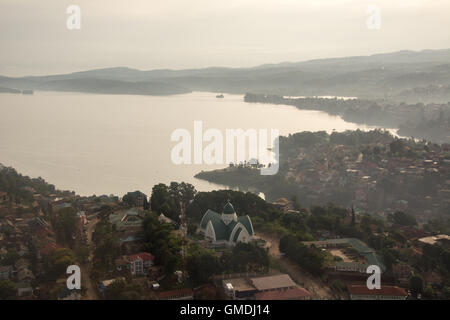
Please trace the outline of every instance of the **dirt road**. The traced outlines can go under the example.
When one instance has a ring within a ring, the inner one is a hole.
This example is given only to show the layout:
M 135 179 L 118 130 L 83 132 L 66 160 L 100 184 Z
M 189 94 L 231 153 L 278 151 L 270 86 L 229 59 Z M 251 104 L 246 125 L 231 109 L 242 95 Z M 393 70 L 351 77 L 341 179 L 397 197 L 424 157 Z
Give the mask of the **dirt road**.
M 97 293 L 90 277 L 92 265 L 91 262 L 88 262 L 80 267 L 82 276 L 81 279 L 82 284 L 82 288 L 86 288 L 84 297 L 83 295 L 83 300 L 95 300 L 99 299 Z M 86 231 L 87 235 L 87 243 L 89 250 L 89 261 L 93 260 L 93 254 L 92 233 L 94 232 L 95 226 L 99 219 L 95 218 L 88 223 Z
M 270 243 L 269 254 L 274 258 L 281 268 L 283 272 L 288 273 L 295 282 L 300 286 L 306 289 L 314 295 L 314 299 L 336 299 L 337 297 L 333 293 L 329 287 L 320 279 L 311 275 L 303 270 L 296 264 L 286 257 L 282 256 L 280 253 L 278 245 L 279 243 L 279 238 L 275 237 L 272 235 L 263 234 L 259 233 L 259 237 L 265 240 Z

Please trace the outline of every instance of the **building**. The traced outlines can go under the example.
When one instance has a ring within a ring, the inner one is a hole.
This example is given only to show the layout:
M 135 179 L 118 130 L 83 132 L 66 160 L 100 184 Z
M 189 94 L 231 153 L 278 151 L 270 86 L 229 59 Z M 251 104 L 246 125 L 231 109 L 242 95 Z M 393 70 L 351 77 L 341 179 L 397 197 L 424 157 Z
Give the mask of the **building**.
M 293 288 L 277 290 L 261 292 L 255 294 L 255 300 L 308 300 L 312 298 L 312 294 L 305 289 L 296 287 Z
M 14 269 L 12 265 L 8 265 L 10 266 L 0 266 L 0 280 L 6 280 L 10 278 L 12 274 Z
M 295 282 L 291 278 L 288 274 L 281 274 L 279 275 L 269 276 L 265 277 L 251 278 L 250 280 L 255 287 L 259 292 L 264 292 L 276 290 L 285 289 L 295 288 L 296 286 Z
M 397 263 L 399 264 L 394 264 L 392 267 L 392 272 L 395 277 L 400 284 L 405 286 L 408 285 L 412 272 L 412 268 L 407 264 L 403 263 Z
M 366 285 L 348 285 L 348 291 L 350 295 L 350 300 L 405 300 L 408 295 L 405 289 L 401 288 L 397 286 L 383 286 L 379 289 L 368 289 Z
M 115 225 L 116 229 L 120 231 L 127 230 L 139 230 L 141 227 L 143 218 L 142 211 L 137 208 L 132 208 L 130 209 L 121 211 L 113 213 L 109 216 L 109 220 L 111 224 Z
M 369 265 L 365 263 L 354 262 L 350 262 L 338 261 L 340 262 L 336 262 L 334 267 L 336 271 L 345 272 L 351 272 L 366 273 L 369 266 Z
M 286 274 L 280 274 L 271 276 L 247 278 L 246 277 L 227 279 L 222 280 L 222 284 L 225 294 L 232 299 L 250 299 L 252 298 L 264 300 L 270 299 L 278 297 L 282 300 L 283 295 L 285 298 L 289 297 L 293 300 L 300 299 L 309 299 L 310 295 L 306 290 L 301 288 L 300 291 L 292 289 L 299 289 L 293 280 Z
M 173 290 L 161 292 L 157 294 L 158 301 L 159 300 L 194 300 L 193 291 L 191 288 L 185 288 L 183 289 Z
M 283 211 L 283 212 L 287 212 L 288 210 L 292 209 L 291 205 L 289 200 L 283 197 L 284 198 L 280 198 L 272 203 L 276 208 Z
M 2 191 L 0 191 L 0 203 L 7 203 L 9 201 L 9 197 L 7 193 Z
M 449 235 L 441 234 L 442 235 L 437 235 L 433 236 L 425 237 L 418 239 L 418 241 L 424 244 L 434 245 L 435 244 L 440 241 L 445 240 L 450 240 L 450 236 Z
M 204 234 L 205 238 L 210 241 L 215 245 L 223 245 L 232 246 L 239 242 L 248 242 L 254 239 L 254 229 L 250 217 L 246 215 L 238 217 L 232 204 L 228 201 L 224 207 L 222 214 L 220 214 L 208 209 L 201 220 L 200 227 L 201 233 Z
M 162 213 L 158 216 L 158 220 L 161 222 L 174 225 L 175 226 L 178 224 L 173 220 L 169 218 Z
M 18 297 L 29 296 L 31 296 L 33 293 L 33 289 L 30 284 L 29 282 L 20 282 L 15 284 L 17 291 L 17 293 Z
M 99 289 L 103 296 L 105 297 L 106 290 L 108 286 L 117 281 L 121 281 L 125 282 L 125 278 L 121 277 L 118 277 L 120 278 L 106 280 L 100 281 L 99 285 Z
M 329 239 L 321 241 L 303 241 L 302 243 L 307 246 L 314 246 L 318 248 L 328 249 L 333 248 L 341 248 L 350 247 L 358 251 L 359 255 L 363 257 L 366 261 L 368 265 L 374 265 L 379 266 L 382 272 L 386 271 L 385 270 L 385 266 L 382 262 L 381 258 L 376 252 L 376 251 L 360 240 L 356 238 L 340 238 L 336 239 Z M 343 263 L 342 268 L 354 268 L 351 266 L 346 266 Z
M 229 279 L 222 280 L 222 285 L 224 289 L 225 294 L 230 298 L 234 300 L 237 299 L 248 299 L 255 295 L 258 291 L 253 285 L 247 278 L 235 278 Z
M 27 268 L 21 268 L 17 273 L 17 280 L 20 282 L 24 282 L 28 281 L 29 282 L 35 279 L 34 275 L 33 275 L 32 271 Z
M 154 256 L 146 252 L 142 252 L 137 254 L 127 256 L 123 256 L 115 260 L 117 270 L 120 271 L 125 270 L 129 270 L 132 275 L 144 275 L 148 274 L 148 269 L 154 265 Z

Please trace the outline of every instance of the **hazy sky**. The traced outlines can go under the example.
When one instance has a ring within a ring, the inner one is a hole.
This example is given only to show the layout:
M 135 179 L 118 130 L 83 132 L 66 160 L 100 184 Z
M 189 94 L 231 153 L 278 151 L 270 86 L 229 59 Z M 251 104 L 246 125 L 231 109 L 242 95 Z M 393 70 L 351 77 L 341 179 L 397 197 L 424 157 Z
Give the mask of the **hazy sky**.
M 177 69 L 216 66 L 243 67 L 271 63 L 353 55 L 363 55 L 407 49 L 412 50 L 450 48 L 450 0 L 442 0 L 224 0 L 37 0 L 0 0 L 0 74 L 13 76 L 61 73 L 115 66 L 126 66 L 145 70 L 149 69 L 170 68 Z M 66 10 L 71 3 L 81 7 L 81 30 L 71 30 L 66 27 L 67 14 Z M 381 10 L 381 30 L 369 30 L 366 25 L 368 5 L 377 5 Z

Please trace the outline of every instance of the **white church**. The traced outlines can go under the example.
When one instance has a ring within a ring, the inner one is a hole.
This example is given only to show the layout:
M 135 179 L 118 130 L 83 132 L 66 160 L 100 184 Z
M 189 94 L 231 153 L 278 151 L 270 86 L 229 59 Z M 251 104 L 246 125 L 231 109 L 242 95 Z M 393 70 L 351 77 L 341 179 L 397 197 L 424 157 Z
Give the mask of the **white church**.
M 223 212 L 220 214 L 212 210 L 208 209 L 201 220 L 200 227 L 201 233 L 204 234 L 205 238 L 210 241 L 215 245 L 221 246 L 219 245 L 234 246 L 237 242 L 242 242 L 246 243 L 254 239 L 254 229 L 250 217 L 247 215 L 238 217 L 232 204 L 228 201 L 224 207 Z

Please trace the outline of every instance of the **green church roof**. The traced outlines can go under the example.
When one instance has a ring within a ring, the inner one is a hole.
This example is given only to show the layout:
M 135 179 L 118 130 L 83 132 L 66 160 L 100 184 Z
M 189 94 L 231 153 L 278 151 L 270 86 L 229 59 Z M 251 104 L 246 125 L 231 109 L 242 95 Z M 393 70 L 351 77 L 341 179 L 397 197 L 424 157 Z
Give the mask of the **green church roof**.
M 234 243 L 237 240 L 242 230 L 241 226 L 236 231 L 232 239 L 230 239 L 232 233 L 238 223 L 242 224 L 250 236 L 253 236 L 254 234 L 250 218 L 248 216 L 244 216 L 238 217 L 237 221 L 230 221 L 227 226 L 224 222 L 220 214 L 212 210 L 208 209 L 204 215 L 201 221 L 200 225 L 201 229 L 206 230 L 208 223 L 211 222 L 215 235 L 217 241 L 225 240 L 226 241 L 232 240 Z M 224 208 L 224 214 L 235 214 L 233 206 L 228 202 Z
M 253 230 L 251 221 L 249 216 L 245 215 L 247 216 L 242 216 L 238 217 L 238 222 L 239 222 L 244 225 L 248 232 L 250 236 L 253 236 Z
M 234 208 L 232 204 L 228 201 L 224 207 L 223 212 L 225 214 L 234 214 L 236 213 Z
M 235 233 L 233 238 L 233 242 L 236 242 L 238 238 L 240 233 L 241 233 L 242 229 L 240 226 L 237 231 Z

